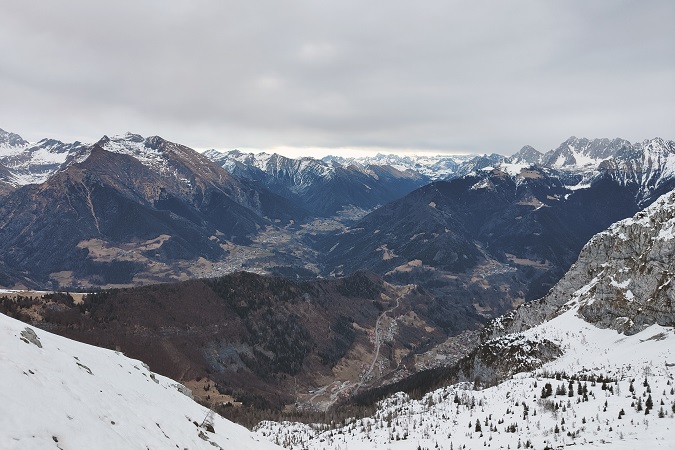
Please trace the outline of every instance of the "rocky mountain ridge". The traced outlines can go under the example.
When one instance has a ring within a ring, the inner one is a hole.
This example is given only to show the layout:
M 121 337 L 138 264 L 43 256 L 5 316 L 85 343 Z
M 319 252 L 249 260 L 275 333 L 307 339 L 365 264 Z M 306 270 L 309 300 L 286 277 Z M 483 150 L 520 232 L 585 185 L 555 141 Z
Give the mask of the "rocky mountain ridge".
M 410 155 L 378 154 L 374 156 L 360 157 L 350 157 L 328 156 L 322 158 L 323 161 L 337 163 L 344 165 L 355 165 L 364 169 L 370 166 L 391 166 L 402 172 L 408 171 L 412 171 L 416 172 L 432 181 L 454 177 L 462 163 L 475 157 L 475 155 L 466 154 L 446 155 L 432 155 L 426 156 Z
M 620 185 L 633 187 L 636 191 L 636 197 L 641 206 L 645 206 L 672 188 L 672 181 L 675 176 L 675 142 L 656 138 L 635 145 L 631 147 L 624 147 L 611 158 L 600 163 L 597 169 L 600 173 L 617 181 Z
M 598 170 L 601 163 L 618 157 L 619 162 L 624 162 L 639 153 L 644 153 L 644 158 L 650 158 L 649 151 L 659 146 L 672 149 L 674 143 L 658 138 L 633 143 L 620 138 L 589 139 L 572 136 L 556 148 L 543 153 L 527 145 L 511 156 L 492 154 L 479 155 L 461 154 L 428 156 L 381 154 L 370 157 L 349 157 L 327 156 L 321 159 L 307 157 L 294 159 L 275 154 L 257 153 L 245 153 L 235 150 L 226 152 L 207 150 L 203 155 L 224 167 L 231 173 L 254 179 L 259 178 L 262 173 L 277 179 L 290 178 L 292 189 L 301 190 L 307 187 L 315 177 L 328 178 L 334 176 L 336 167 L 345 168 L 354 167 L 368 174 L 370 166 L 390 166 L 408 177 L 419 178 L 426 182 L 461 177 L 486 166 L 485 161 L 495 166 L 502 163 L 537 164 L 553 169 L 589 173 Z M 54 139 L 46 138 L 36 143 L 30 143 L 17 134 L 0 130 L 0 163 L 19 173 L 20 177 L 14 180 L 15 185 L 41 182 L 58 169 L 75 159 L 81 161 L 92 144 L 75 143 L 64 143 Z M 161 168 L 166 162 L 160 163 L 157 154 L 139 134 L 127 133 L 121 136 L 103 137 L 98 143 L 109 151 L 129 154 L 156 168 Z
M 99 143 L 82 148 L 68 156 L 66 163 L 43 183 L 22 186 L 6 195 L 0 205 L 0 243 L 4 262 L 40 285 L 106 285 L 132 282 L 138 276 L 157 282 L 173 278 L 181 272 L 180 264 L 188 263 L 194 265 L 197 260 L 214 261 L 222 259 L 231 243 L 247 244 L 258 230 L 274 222 L 287 223 L 293 218 L 301 218 L 307 213 L 275 194 L 242 182 L 194 150 L 156 137 L 144 138 L 137 135 L 127 135 L 120 138 L 104 138 Z
M 483 333 L 487 339 L 524 330 L 550 319 L 566 308 L 577 307 L 581 317 L 599 327 L 610 328 L 626 334 L 634 334 L 653 324 L 675 327 L 675 293 L 671 285 L 675 264 L 675 191 L 671 191 L 632 217 L 615 223 L 607 230 L 597 234 L 583 248 L 577 260 L 567 273 L 544 298 L 524 305 L 490 324 Z
M 351 158 L 328 156 L 320 160 L 308 157 L 296 159 L 285 158 L 278 155 L 243 153 L 236 150 L 224 153 L 211 150 L 206 154 L 229 170 L 244 178 L 258 179 L 269 177 L 276 179 L 277 187 L 281 186 L 293 190 L 305 190 L 316 178 L 333 178 L 336 168 L 355 167 L 368 174 L 373 167 L 390 167 L 421 180 L 421 184 L 433 181 L 447 180 L 475 175 L 484 170 L 499 168 L 516 176 L 521 169 L 536 165 L 549 169 L 553 176 L 558 176 L 569 189 L 586 189 L 593 180 L 610 174 L 619 184 L 637 188 L 636 195 L 643 204 L 648 204 L 647 198 L 665 181 L 672 179 L 675 165 L 675 142 L 657 138 L 634 143 L 618 138 L 587 139 L 572 136 L 556 148 L 542 153 L 528 145 L 509 157 L 497 154 L 469 155 L 409 156 L 379 154 L 374 157 L 357 157 Z M 279 160 L 286 166 L 294 166 L 293 170 L 279 170 Z
M 579 138 L 572 136 L 555 149 L 547 152 L 541 156 L 541 160 L 536 162 L 548 167 L 561 169 L 575 167 L 587 167 L 591 169 L 596 169 L 599 163 L 614 156 L 628 148 L 632 148 L 633 144 L 623 139 L 618 138 L 611 140 L 606 138 L 598 139 L 593 139 Z M 640 145 L 637 142 L 635 146 Z
M 398 198 L 427 183 L 430 179 L 412 170 L 402 170 L 390 165 L 361 165 L 339 162 L 335 160 L 326 161 L 309 157 L 299 158 L 289 158 L 276 154 L 254 153 L 243 153 L 236 150 L 224 153 L 209 149 L 205 154 L 235 176 L 253 181 L 306 208 L 316 216 L 331 216 L 347 207 L 357 207 L 369 210 Z

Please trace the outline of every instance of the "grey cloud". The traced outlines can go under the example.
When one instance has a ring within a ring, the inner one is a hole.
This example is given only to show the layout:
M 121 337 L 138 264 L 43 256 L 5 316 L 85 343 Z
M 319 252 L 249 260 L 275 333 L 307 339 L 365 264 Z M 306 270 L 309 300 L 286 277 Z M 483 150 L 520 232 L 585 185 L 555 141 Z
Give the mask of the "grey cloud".
M 133 130 L 145 134 L 158 134 L 189 145 L 250 148 L 285 146 L 343 147 L 362 146 L 388 148 L 510 152 L 527 143 L 545 151 L 572 134 L 592 137 L 619 136 L 635 141 L 659 135 L 670 139 L 675 118 L 675 3 L 668 1 L 578 1 L 556 2 L 526 1 L 370 1 L 191 1 L 42 2 L 5 0 L 0 18 L 0 90 L 0 126 L 38 140 L 47 131 L 51 136 L 96 139 L 101 135 Z

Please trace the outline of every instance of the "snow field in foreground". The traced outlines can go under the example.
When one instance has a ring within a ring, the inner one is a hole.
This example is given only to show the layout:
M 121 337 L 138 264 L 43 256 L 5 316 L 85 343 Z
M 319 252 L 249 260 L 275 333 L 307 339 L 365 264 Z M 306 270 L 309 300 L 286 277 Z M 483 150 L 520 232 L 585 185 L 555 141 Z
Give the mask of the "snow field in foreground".
M 0 379 L 4 383 L 0 392 L 0 449 L 40 449 L 51 448 L 74 449 L 166 449 L 170 448 L 241 449 L 256 449 L 277 448 L 273 444 L 254 436 L 246 429 L 211 413 L 188 397 L 189 392 L 174 381 L 151 372 L 139 361 L 130 359 L 119 353 L 76 342 L 32 327 L 0 314 Z

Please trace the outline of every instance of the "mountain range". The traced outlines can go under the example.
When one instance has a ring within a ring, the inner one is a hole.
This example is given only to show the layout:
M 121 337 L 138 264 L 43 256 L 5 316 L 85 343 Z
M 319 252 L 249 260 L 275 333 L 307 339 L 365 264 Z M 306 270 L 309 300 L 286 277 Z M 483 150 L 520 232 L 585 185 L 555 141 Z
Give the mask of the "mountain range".
M 7 286 L 78 288 L 133 285 L 222 274 L 243 269 L 308 278 L 350 273 L 360 269 L 369 269 L 390 280 L 440 287 L 452 298 L 455 286 L 477 292 L 469 298 L 492 317 L 516 304 L 543 294 L 568 268 L 587 239 L 616 220 L 626 218 L 674 186 L 675 144 L 658 138 L 634 144 L 624 140 L 570 138 L 554 150 L 542 154 L 527 146 L 509 158 L 498 155 L 423 157 L 323 158 L 290 159 L 279 155 L 208 151 L 203 154 L 156 136 L 145 138 L 131 133 L 110 138 L 105 136 L 94 144 L 64 143 L 49 138 L 31 144 L 16 134 L 0 131 L 0 253 L 0 282 Z M 474 280 L 497 276 L 486 289 Z
M 501 314 L 523 302 L 542 297 L 571 266 L 585 243 L 595 234 L 617 221 L 630 216 L 675 186 L 675 144 L 657 138 L 631 147 L 629 152 L 622 141 L 599 140 L 588 147 L 595 151 L 585 153 L 588 158 L 614 154 L 600 163 L 590 176 L 584 166 L 575 172 L 569 167 L 564 170 L 527 163 L 502 162 L 448 181 L 436 181 L 372 212 L 346 229 L 321 237 L 316 245 L 325 255 L 325 275 L 346 274 L 358 269 L 372 270 L 391 282 L 422 284 L 450 303 L 473 307 L 489 316 Z M 578 140 L 572 139 L 560 148 L 571 148 Z M 614 148 L 602 147 L 602 142 Z
M 289 448 L 465 448 L 484 447 L 520 448 L 669 446 L 675 409 L 673 345 L 675 321 L 672 284 L 675 246 L 675 143 L 657 138 L 634 144 L 621 139 L 570 139 L 545 154 L 527 146 L 512 156 L 490 155 L 415 158 L 380 155 L 370 159 L 296 159 L 238 152 L 199 152 L 156 136 L 105 136 L 94 144 L 66 144 L 47 139 L 32 144 L 4 130 L 0 137 L 0 284 L 7 286 L 79 287 L 89 294 L 3 292 L 0 297 L 1 312 L 29 323 L 27 327 L 0 315 L 0 332 L 5 333 L 1 370 L 16 389 L 1 396 L 18 414 L 0 421 L 0 436 L 7 446 L 90 446 L 92 436 L 109 436 L 110 446 L 125 446 L 125 438 L 151 446 L 257 447 L 265 439 Z M 190 396 L 245 424 L 254 418 L 291 417 L 308 423 L 261 422 L 254 436 L 195 405 Z M 115 353 L 66 341 L 43 330 L 125 353 L 148 363 L 148 367 Z M 35 414 L 34 406 L 52 393 L 58 399 Z M 150 370 L 185 383 L 180 385 Z
M 73 280 L 95 285 L 132 283 L 136 273 L 145 272 L 149 278 L 145 282 L 163 280 L 162 273 L 176 260 L 217 259 L 226 254 L 224 242 L 250 242 L 248 237 L 273 220 L 287 221 L 294 212 L 303 213 L 269 191 L 254 190 L 194 150 L 154 137 L 144 139 L 136 135 L 127 135 L 122 138 L 104 138 L 90 146 L 79 146 L 77 151 L 68 155 L 63 165 L 41 184 L 28 184 L 18 187 L 3 197 L 0 206 L 0 247 L 4 263 L 40 285 L 74 285 Z
M 39 325 L 88 340 L 141 354 L 160 370 L 193 375 L 210 366 L 187 388 L 116 352 L 76 343 L 0 314 L 4 364 L 0 370 L 13 387 L 1 396 L 13 413 L 0 422 L 2 446 L 117 447 L 126 445 L 259 448 L 279 444 L 287 448 L 436 448 L 474 447 L 553 448 L 572 445 L 588 448 L 669 448 L 675 411 L 673 342 L 675 323 L 672 282 L 675 250 L 675 189 L 659 198 L 648 207 L 594 235 L 584 247 L 574 265 L 547 295 L 492 321 L 482 332 L 481 343 L 456 363 L 417 372 L 375 389 L 353 392 L 355 402 L 380 397 L 373 412 L 326 424 L 263 421 L 256 426 L 254 435 L 199 406 L 191 398 L 193 391 L 202 390 L 202 400 L 237 402 L 230 394 L 211 387 L 225 366 L 238 366 L 248 379 L 276 370 L 290 387 L 322 365 L 333 368 L 335 379 L 343 381 L 348 360 L 369 342 L 361 328 L 374 325 L 376 344 L 378 331 L 391 333 L 388 353 L 398 354 L 413 335 L 429 326 L 410 321 L 421 318 L 430 299 L 420 288 L 391 286 L 367 274 L 310 284 L 241 273 L 228 278 L 98 293 L 78 304 L 66 294 L 53 294 L 41 299 L 2 300 L 3 308 Z M 352 314 L 352 331 L 341 322 L 340 314 Z M 330 322 L 328 337 L 322 337 L 319 323 Z M 375 363 L 391 357 L 380 352 L 373 355 Z M 323 390 L 307 392 L 307 398 L 325 395 Z M 184 320 L 187 311 L 197 319 L 192 322 Z M 225 379 L 238 376 L 225 368 Z M 332 385 L 338 394 L 344 381 Z M 196 302 L 185 308 L 187 295 Z M 84 337 L 98 327 L 101 333 Z
M 390 165 L 380 164 L 357 165 L 353 164 L 345 164 L 335 161 L 325 161 L 309 157 L 294 159 L 275 154 L 262 154 L 243 153 L 236 150 L 224 153 L 209 149 L 203 154 L 219 164 L 230 173 L 244 179 L 250 180 L 290 200 L 299 206 L 308 210 L 314 216 L 332 216 L 347 206 L 371 209 L 399 198 L 428 182 L 429 178 L 413 170 L 400 170 Z

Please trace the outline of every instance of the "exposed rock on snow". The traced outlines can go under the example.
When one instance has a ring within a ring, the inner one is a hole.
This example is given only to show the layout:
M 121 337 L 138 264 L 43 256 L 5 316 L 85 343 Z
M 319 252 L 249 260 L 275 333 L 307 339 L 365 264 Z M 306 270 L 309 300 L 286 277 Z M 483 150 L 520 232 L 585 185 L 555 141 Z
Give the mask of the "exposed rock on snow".
M 521 335 L 509 335 L 504 337 L 492 340 L 481 344 L 471 355 L 469 359 L 462 362 L 465 366 L 464 373 L 470 376 L 465 376 L 465 381 L 472 381 L 477 379 L 484 383 L 498 381 L 508 378 L 517 373 L 534 370 L 562 355 L 559 345 L 547 339 L 529 339 Z
M 39 338 L 35 332 L 34 330 L 29 327 L 26 327 L 21 333 L 21 338 L 24 342 L 31 343 L 35 345 L 40 348 L 42 348 L 42 345 Z

